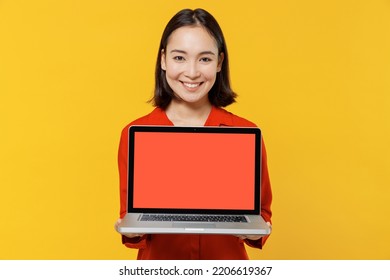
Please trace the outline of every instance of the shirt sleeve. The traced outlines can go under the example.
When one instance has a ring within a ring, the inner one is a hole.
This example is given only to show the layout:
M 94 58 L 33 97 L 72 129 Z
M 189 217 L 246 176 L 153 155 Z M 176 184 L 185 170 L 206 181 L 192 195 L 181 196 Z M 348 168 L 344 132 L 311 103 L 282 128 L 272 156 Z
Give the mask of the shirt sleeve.
M 261 180 L 261 215 L 266 222 L 270 222 L 272 224 L 271 218 L 272 216 L 271 206 L 272 198 L 272 194 L 270 180 L 268 171 L 266 150 L 263 139 L 262 140 L 262 149 Z M 269 234 L 257 240 L 250 240 L 246 239 L 244 240 L 247 245 L 251 247 L 262 249 L 267 240 L 269 236 Z
M 148 237 L 148 235 L 143 235 L 142 237 L 138 237 L 130 238 L 123 235 L 122 236 L 122 245 L 123 243 L 126 247 L 134 249 L 143 249 L 147 247 Z
M 120 196 L 120 218 L 122 218 L 126 215 L 127 211 L 127 178 L 128 156 L 128 126 L 122 130 L 119 146 L 118 157 L 119 178 Z
M 118 157 L 118 161 L 120 188 L 120 218 L 122 218 L 126 215 L 127 211 L 127 179 L 128 157 L 128 130 L 130 125 L 127 125 L 122 131 L 119 146 Z M 122 236 L 122 244 L 129 248 L 134 248 L 136 249 L 145 248 L 147 244 L 147 234 L 142 237 L 129 238 L 123 235 Z

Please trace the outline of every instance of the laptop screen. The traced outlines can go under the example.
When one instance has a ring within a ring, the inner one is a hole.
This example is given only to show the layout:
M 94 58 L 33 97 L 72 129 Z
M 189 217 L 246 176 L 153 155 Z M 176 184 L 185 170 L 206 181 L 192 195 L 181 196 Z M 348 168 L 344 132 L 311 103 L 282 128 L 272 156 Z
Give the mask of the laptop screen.
M 154 209 L 159 211 L 170 210 L 193 210 L 201 212 L 205 210 L 236 211 L 234 210 L 253 211 L 256 207 L 256 197 L 260 195 L 256 190 L 256 176 L 259 170 L 256 164 L 256 140 L 256 133 L 250 133 L 227 128 L 217 128 L 211 129 L 197 128 L 192 130 L 188 128 L 182 128 L 169 131 L 136 131 L 131 138 L 133 150 L 129 164 L 133 168 L 129 178 L 132 189 L 131 204 L 132 208 L 141 209 Z

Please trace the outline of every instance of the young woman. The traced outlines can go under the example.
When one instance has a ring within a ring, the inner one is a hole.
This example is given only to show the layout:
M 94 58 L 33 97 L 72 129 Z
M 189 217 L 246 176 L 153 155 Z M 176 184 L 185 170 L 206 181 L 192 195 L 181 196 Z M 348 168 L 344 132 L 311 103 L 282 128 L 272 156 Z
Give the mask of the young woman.
M 204 10 L 200 9 L 192 10 L 186 9 L 177 13 L 168 23 L 163 33 L 158 53 L 155 74 L 155 93 L 152 101 L 156 108 L 150 113 L 132 122 L 123 129 L 120 142 L 118 159 L 120 178 L 120 215 L 121 219 L 126 213 L 127 187 L 127 147 L 128 137 L 127 133 L 129 126 L 134 125 L 198 126 L 231 126 L 248 127 L 256 125 L 221 108 L 234 102 L 236 94 L 230 89 L 228 55 L 226 45 L 222 31 L 214 17 Z M 248 259 L 244 244 L 257 248 L 262 248 L 268 236 L 255 235 L 247 236 L 219 235 L 177 234 L 131 234 L 122 236 L 122 242 L 126 247 L 138 249 L 138 259 Z M 262 143 L 262 163 L 261 176 L 262 180 L 261 203 L 261 215 L 267 222 L 271 224 L 271 203 L 272 197 L 265 152 L 264 143 Z

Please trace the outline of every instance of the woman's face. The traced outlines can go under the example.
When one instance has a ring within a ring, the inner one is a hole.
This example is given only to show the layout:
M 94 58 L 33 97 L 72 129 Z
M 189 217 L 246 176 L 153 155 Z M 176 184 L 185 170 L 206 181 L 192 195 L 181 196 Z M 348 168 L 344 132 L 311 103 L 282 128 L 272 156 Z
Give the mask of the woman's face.
M 221 71 L 224 54 L 219 55 L 216 41 L 203 27 L 197 26 L 187 26 L 176 29 L 169 37 L 166 49 L 162 51 L 161 62 L 162 69 L 166 71 L 166 78 L 169 85 L 179 100 L 194 104 L 203 104 L 208 101 L 208 93 L 214 84 L 216 79 L 217 72 Z

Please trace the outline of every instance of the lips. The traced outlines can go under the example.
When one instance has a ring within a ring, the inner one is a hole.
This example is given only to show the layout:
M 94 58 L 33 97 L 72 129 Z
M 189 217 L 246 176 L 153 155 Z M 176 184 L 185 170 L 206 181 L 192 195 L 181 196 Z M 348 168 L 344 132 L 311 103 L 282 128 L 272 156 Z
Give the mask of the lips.
M 203 82 L 197 83 L 193 83 L 183 82 L 181 83 L 185 86 L 184 87 L 190 90 L 195 90 L 203 84 Z
M 195 88 L 199 86 L 201 84 L 196 83 L 198 84 L 195 84 L 183 83 L 186 87 Z

